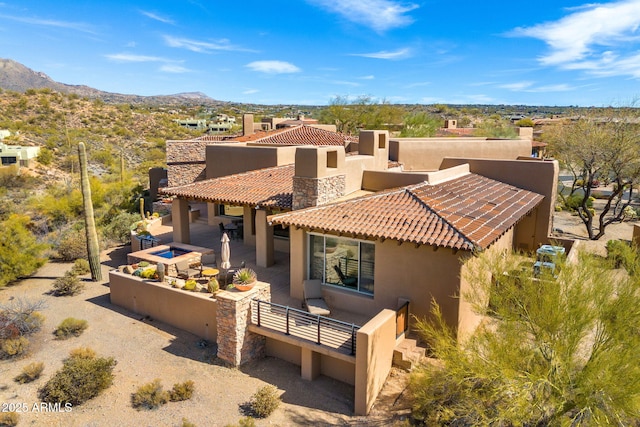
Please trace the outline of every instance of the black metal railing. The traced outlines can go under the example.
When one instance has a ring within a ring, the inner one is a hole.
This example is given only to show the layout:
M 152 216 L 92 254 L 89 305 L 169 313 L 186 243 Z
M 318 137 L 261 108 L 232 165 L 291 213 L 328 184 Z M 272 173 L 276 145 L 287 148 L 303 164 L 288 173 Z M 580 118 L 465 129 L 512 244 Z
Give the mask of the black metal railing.
M 396 337 L 398 337 L 407 331 L 409 327 L 409 301 L 406 301 L 401 307 L 396 310 Z
M 274 330 L 331 348 L 346 354 L 355 355 L 356 347 L 356 333 L 360 326 L 323 316 L 315 315 L 305 311 L 259 299 L 254 299 L 252 309 L 252 324 Z

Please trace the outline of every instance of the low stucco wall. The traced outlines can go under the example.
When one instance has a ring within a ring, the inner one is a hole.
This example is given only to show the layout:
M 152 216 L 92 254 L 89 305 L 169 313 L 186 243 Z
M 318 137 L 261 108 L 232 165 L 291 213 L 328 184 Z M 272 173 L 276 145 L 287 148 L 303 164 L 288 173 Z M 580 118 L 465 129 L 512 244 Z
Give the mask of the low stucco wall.
M 441 169 L 440 164 L 444 158 L 453 156 L 469 158 L 498 159 L 505 159 L 514 160 L 521 156 L 530 157 L 532 149 L 531 141 L 526 139 L 494 139 L 461 137 L 463 138 L 395 138 L 390 141 L 389 159 L 402 163 L 405 171 L 431 171 Z
M 217 339 L 217 303 L 211 294 L 196 293 L 170 287 L 167 283 L 163 283 L 146 280 L 114 270 L 109 272 L 110 294 L 111 303 L 138 314 L 149 316 L 154 319 L 187 331 L 214 343 Z
M 355 394 L 354 410 L 356 415 L 364 415 L 368 414 L 385 382 L 391 369 L 393 356 L 396 340 L 396 313 L 392 310 L 383 310 L 366 324 L 357 332 L 356 345 Z

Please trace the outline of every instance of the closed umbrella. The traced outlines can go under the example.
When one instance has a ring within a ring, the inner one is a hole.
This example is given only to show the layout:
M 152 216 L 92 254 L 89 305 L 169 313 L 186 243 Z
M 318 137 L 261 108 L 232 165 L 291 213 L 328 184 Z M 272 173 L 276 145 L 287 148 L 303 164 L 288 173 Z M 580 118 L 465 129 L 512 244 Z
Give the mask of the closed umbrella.
M 225 270 L 225 285 L 227 285 L 227 276 L 228 270 L 231 266 L 230 257 L 229 238 L 226 233 L 223 233 L 221 240 L 222 244 L 221 245 L 221 263 L 220 267 Z

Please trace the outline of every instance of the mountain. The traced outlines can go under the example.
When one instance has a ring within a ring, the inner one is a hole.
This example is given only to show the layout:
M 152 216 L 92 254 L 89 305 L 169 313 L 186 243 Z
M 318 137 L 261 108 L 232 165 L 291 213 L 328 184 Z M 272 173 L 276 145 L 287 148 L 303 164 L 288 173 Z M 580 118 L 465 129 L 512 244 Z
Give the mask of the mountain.
M 92 99 L 100 99 L 108 103 L 123 103 L 157 105 L 177 104 L 182 105 L 223 105 L 227 102 L 217 101 L 201 92 L 192 92 L 169 95 L 146 96 L 121 94 L 102 91 L 83 85 L 72 85 L 56 82 L 44 73 L 35 71 L 14 60 L 0 58 L 0 88 L 23 93 L 29 89 L 39 89 L 48 88 L 55 91 L 66 93 L 74 93 L 80 96 Z

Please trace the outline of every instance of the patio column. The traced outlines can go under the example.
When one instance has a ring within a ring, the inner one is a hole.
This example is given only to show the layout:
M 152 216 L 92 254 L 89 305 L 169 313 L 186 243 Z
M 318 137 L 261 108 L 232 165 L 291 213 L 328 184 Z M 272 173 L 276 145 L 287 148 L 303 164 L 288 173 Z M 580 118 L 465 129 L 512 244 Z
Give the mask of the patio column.
M 256 230 L 256 264 L 260 267 L 268 267 L 274 264 L 274 247 L 273 226 L 269 226 L 267 222 L 267 212 L 263 209 L 257 209 L 256 212 L 255 224 Z
M 189 207 L 188 200 L 180 198 L 175 198 L 172 203 L 172 214 L 173 236 L 173 240 L 177 242 L 189 244 L 190 240 L 189 213 Z

